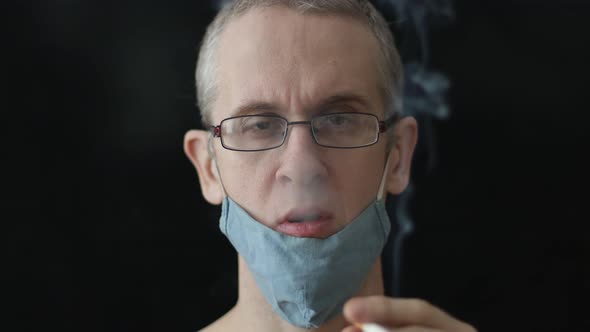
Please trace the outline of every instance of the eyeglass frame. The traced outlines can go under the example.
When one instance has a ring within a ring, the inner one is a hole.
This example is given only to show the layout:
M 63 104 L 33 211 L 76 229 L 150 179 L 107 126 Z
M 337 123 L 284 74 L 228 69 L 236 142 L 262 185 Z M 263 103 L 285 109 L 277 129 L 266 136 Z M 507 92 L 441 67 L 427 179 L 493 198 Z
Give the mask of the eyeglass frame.
M 378 143 L 381 134 L 388 130 L 400 117 L 399 113 L 396 112 L 386 120 L 380 120 L 375 114 L 360 112 L 339 112 L 337 113 L 322 114 L 313 117 L 307 121 L 290 121 L 282 116 L 271 114 L 252 114 L 235 116 L 223 119 L 218 125 L 211 125 L 209 131 L 213 138 L 219 138 L 223 148 L 233 151 L 246 152 L 257 152 L 275 149 L 281 147 L 285 142 L 287 138 L 290 125 L 308 124 L 310 127 L 310 132 L 314 142 L 319 146 L 328 148 L 341 149 L 353 149 L 371 146 Z M 319 144 L 311 124 L 314 119 L 318 117 L 330 115 L 336 115 L 340 114 L 360 114 L 373 116 L 378 122 L 379 129 L 378 127 L 377 137 L 375 141 L 371 143 L 359 146 L 349 147 L 339 147 Z M 286 126 L 281 143 L 280 144 L 269 148 L 250 150 L 239 149 L 228 147 L 224 144 L 221 132 L 221 127 L 224 121 L 238 118 L 251 117 L 254 116 L 261 117 L 278 118 L 283 120 L 286 122 Z

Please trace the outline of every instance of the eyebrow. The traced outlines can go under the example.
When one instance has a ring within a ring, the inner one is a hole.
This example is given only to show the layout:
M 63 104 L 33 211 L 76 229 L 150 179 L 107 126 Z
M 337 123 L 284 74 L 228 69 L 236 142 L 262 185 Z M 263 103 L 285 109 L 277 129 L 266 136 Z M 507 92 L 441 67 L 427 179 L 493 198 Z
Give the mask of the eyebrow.
M 367 97 L 356 93 L 338 93 L 322 100 L 310 108 L 314 113 L 318 113 L 329 106 L 348 103 L 357 103 L 368 111 L 372 108 L 372 105 Z M 231 116 L 237 116 L 253 114 L 263 112 L 268 113 L 281 111 L 281 107 L 273 103 L 261 101 L 252 101 L 238 107 L 233 111 Z
M 321 101 L 318 104 L 317 108 L 322 109 L 328 106 L 340 104 L 351 103 L 356 103 L 360 105 L 367 110 L 371 110 L 372 106 L 367 97 L 354 93 L 342 93 L 335 95 L 331 96 Z
M 266 112 L 275 112 L 279 110 L 279 107 L 276 105 L 271 103 L 259 101 L 253 101 L 240 106 L 235 109 L 231 116 L 238 116 L 247 115 L 255 113 Z

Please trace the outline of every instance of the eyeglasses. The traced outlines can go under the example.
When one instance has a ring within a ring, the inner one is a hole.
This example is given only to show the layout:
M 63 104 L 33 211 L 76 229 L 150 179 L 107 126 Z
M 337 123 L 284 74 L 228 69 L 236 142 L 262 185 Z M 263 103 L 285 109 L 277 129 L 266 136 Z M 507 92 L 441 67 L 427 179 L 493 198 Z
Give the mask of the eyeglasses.
M 397 114 L 384 121 L 380 121 L 375 115 L 366 113 L 332 113 L 313 117 L 310 121 L 296 121 L 290 122 L 285 118 L 275 115 L 248 115 L 232 117 L 222 120 L 220 124 L 210 128 L 213 137 L 219 137 L 224 148 L 236 151 L 260 151 L 272 149 L 279 147 L 285 142 L 290 125 L 309 125 L 313 139 L 319 146 L 334 148 L 357 148 L 369 146 L 378 142 L 380 133 L 385 132 L 397 119 Z

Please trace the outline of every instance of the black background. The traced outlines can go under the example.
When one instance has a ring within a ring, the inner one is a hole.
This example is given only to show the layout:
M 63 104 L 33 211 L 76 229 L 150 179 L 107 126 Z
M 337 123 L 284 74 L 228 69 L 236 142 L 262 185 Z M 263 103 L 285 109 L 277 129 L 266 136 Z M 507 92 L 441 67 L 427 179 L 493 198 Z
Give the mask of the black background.
M 10 304 L 9 316 L 18 320 L 18 330 L 85 331 L 196 331 L 227 311 L 236 299 L 236 264 L 233 250 L 217 228 L 218 208 L 208 206 L 202 198 L 194 170 L 182 152 L 183 133 L 200 125 L 193 90 L 193 74 L 199 40 L 216 10 L 205 1 L 70 1 L 62 0 L 20 5 L 28 13 L 24 29 L 14 31 L 15 48 L 6 48 L 7 64 L 17 74 L 10 79 L 16 121 L 5 121 L 6 128 L 21 124 L 5 142 L 4 213 L 7 227 L 6 298 Z M 427 149 L 420 145 L 413 176 L 415 191 L 411 206 L 416 230 L 407 242 L 402 280 L 402 296 L 424 298 L 485 331 L 590 331 L 588 312 L 590 240 L 588 224 L 588 80 L 590 2 L 584 1 L 462 1 L 455 1 L 456 20 L 431 31 L 431 67 L 450 76 L 450 119 L 432 123 L 437 162 L 431 171 L 425 165 Z

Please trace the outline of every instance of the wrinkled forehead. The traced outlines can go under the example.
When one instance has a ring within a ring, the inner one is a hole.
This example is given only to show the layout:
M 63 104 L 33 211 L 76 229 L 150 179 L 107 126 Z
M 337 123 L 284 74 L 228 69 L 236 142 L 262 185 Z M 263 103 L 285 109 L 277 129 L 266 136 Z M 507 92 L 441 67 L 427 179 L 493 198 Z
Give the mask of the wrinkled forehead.
M 363 23 L 349 16 L 330 14 L 307 13 L 302 14 L 282 6 L 254 8 L 229 22 L 221 36 L 218 52 L 218 95 L 214 107 L 213 121 L 217 121 L 230 115 L 232 109 L 247 101 L 256 100 L 279 104 L 284 107 L 305 108 L 332 95 L 349 94 L 364 96 L 371 104 L 373 113 L 382 112 L 382 101 L 380 97 L 378 76 L 378 44 L 376 39 Z

